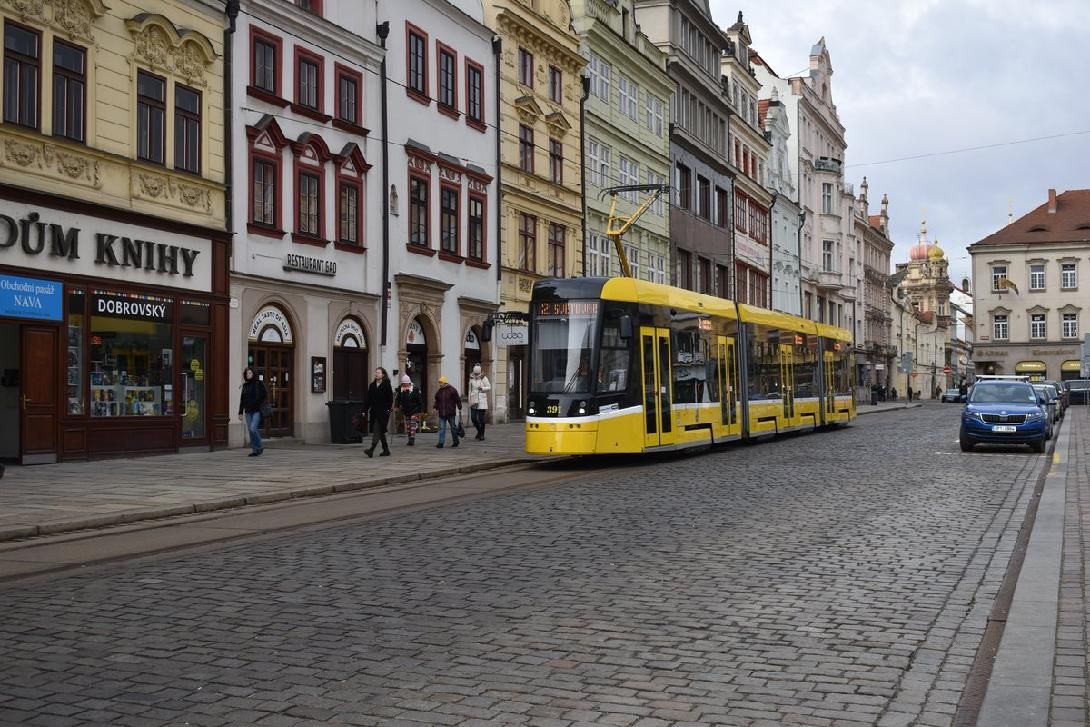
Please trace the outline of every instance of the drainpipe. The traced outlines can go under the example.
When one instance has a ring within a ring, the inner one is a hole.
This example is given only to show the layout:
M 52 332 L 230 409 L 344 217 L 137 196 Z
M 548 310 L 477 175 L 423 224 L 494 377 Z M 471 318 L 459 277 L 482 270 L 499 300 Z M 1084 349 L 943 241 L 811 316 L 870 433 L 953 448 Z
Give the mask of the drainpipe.
M 240 9 L 240 0 L 228 0 L 226 5 L 227 27 L 224 32 L 224 109 L 223 113 L 224 135 L 224 164 L 226 193 L 225 198 L 225 226 L 229 235 L 233 235 L 233 117 L 233 38 L 236 28 L 236 22 Z
M 586 130 L 586 102 L 589 98 L 590 86 L 590 78 L 585 75 L 581 76 L 582 93 L 580 101 L 580 161 L 581 183 L 582 235 L 581 258 L 583 277 L 586 277 L 587 241 L 588 229 L 587 218 L 585 146 Z
M 501 139 L 502 133 L 501 126 L 502 122 L 501 117 L 502 104 L 501 99 L 501 92 L 502 38 L 496 34 L 491 41 L 495 67 L 494 82 L 495 128 L 496 170 L 495 178 L 496 184 L 496 194 L 494 202 L 496 225 L 496 236 L 495 245 L 497 253 L 496 278 L 498 293 L 502 295 L 502 257 L 503 247 L 501 238 L 502 222 L 502 156 Z
M 797 260 L 799 280 L 799 288 L 800 318 L 806 315 L 803 304 L 804 298 L 804 293 L 801 278 L 802 259 L 801 256 L 801 232 L 806 220 L 806 212 L 803 208 L 798 215 L 797 242 Z
M 768 227 L 769 237 L 768 241 L 769 249 L 769 292 L 768 309 L 773 310 L 773 287 L 772 283 L 774 272 L 774 240 L 773 242 L 774 230 L 773 224 L 774 216 L 774 208 L 778 200 L 779 195 L 779 191 L 773 191 L 772 198 L 768 213 Z
M 377 25 L 376 32 L 384 52 L 380 67 L 380 93 L 382 153 L 382 197 L 383 203 L 382 226 L 382 262 L 381 285 L 382 289 L 381 304 L 381 347 L 387 346 L 388 340 L 390 293 L 389 271 L 390 267 L 390 214 L 388 116 L 386 42 L 390 29 L 389 21 L 385 21 Z

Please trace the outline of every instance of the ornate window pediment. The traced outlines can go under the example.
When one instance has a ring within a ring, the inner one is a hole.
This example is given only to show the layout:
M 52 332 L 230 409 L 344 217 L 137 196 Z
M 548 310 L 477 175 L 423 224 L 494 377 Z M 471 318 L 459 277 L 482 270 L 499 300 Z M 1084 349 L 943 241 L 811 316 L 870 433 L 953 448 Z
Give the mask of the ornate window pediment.
M 989 314 L 993 316 L 998 315 L 1010 315 L 1011 310 L 1004 308 L 1006 307 L 999 306 L 988 311 Z
M 291 144 L 294 153 L 303 161 L 312 165 L 321 165 L 333 158 L 326 143 L 320 135 L 305 132 L 299 136 L 297 141 Z
M 552 137 L 563 137 L 567 132 L 571 130 L 571 125 L 563 114 L 559 112 L 555 112 L 548 114 L 545 118 L 546 122 L 550 129 Z
M 52 27 L 69 38 L 81 40 L 89 44 L 94 42 L 94 21 L 105 14 L 110 9 L 100 0 L 0 0 L 0 6 L 13 12 L 20 21 L 36 23 Z
M 246 128 L 247 135 L 252 146 L 271 153 L 278 152 L 289 144 L 275 118 L 270 115 L 265 115 L 255 124 Z
M 333 158 L 338 167 L 341 174 L 349 176 L 361 176 L 367 172 L 372 166 L 366 162 L 362 152 L 356 143 L 350 142 L 344 147 L 340 153 L 333 156 Z
M 1046 314 L 1049 310 L 1048 308 L 1038 305 L 1036 305 L 1027 309 L 1027 314 Z
M 168 18 L 160 14 L 142 13 L 126 21 L 126 27 L 135 40 L 134 60 L 154 71 L 175 74 L 192 86 L 208 86 L 204 71 L 217 59 L 211 40 L 199 32 L 188 29 L 180 29 Z
M 544 112 L 532 96 L 524 95 L 515 99 L 514 105 L 522 121 L 531 123 L 544 116 Z

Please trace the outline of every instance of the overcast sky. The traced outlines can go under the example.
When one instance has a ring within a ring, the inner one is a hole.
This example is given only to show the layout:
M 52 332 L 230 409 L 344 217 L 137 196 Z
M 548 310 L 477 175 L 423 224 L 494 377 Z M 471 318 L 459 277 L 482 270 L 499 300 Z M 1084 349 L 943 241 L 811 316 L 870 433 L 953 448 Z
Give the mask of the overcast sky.
M 847 134 L 846 181 L 857 185 L 867 175 L 873 214 L 883 193 L 889 193 L 894 262 L 905 261 L 919 229 L 921 210 L 926 210 L 929 234 L 947 251 L 954 282 L 970 272 L 966 246 L 1006 225 L 1009 205 L 1016 219 L 1047 200 L 1047 190 L 1090 188 L 1090 133 L 1048 140 L 884 164 L 874 162 L 1073 132 L 1090 132 L 1090 103 L 1085 94 L 1085 71 L 1090 68 L 1090 0 L 885 0 L 875 3 L 852 0 L 764 0 L 739 7 L 734 0 L 709 0 L 714 18 L 725 29 L 742 9 L 756 48 L 780 76 L 798 75 L 808 67 L 810 47 L 824 34 L 833 65 L 832 96 Z

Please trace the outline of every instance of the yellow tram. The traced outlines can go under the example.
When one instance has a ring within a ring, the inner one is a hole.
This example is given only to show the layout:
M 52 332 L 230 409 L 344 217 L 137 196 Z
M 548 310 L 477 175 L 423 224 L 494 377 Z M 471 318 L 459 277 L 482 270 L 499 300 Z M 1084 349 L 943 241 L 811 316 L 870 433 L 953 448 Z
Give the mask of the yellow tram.
M 536 454 L 581 455 L 667 451 L 850 422 L 856 416 L 850 331 L 673 287 L 625 277 L 543 280 L 534 285 L 530 314 L 530 376 L 526 428 L 526 451 Z

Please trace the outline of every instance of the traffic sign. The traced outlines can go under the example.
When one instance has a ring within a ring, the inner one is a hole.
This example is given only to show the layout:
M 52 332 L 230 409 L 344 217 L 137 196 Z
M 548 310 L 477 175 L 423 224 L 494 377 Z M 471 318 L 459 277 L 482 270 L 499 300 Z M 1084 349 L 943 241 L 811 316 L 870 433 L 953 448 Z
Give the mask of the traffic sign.
M 948 375 L 950 374 L 952 370 L 949 366 L 947 366 L 943 368 L 943 374 Z

